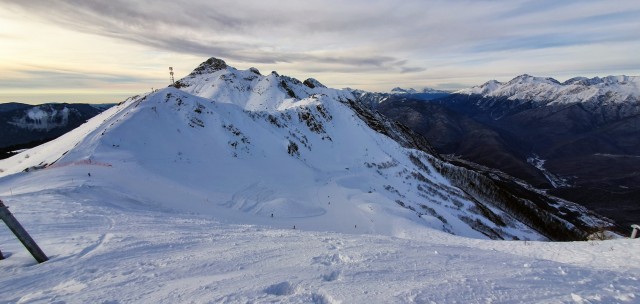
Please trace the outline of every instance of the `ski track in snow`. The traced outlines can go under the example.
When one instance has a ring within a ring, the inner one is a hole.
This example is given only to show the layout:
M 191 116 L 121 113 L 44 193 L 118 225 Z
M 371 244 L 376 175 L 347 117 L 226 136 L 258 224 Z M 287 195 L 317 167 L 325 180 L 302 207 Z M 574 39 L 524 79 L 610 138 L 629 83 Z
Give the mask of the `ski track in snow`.
M 71 192 L 54 190 L 17 195 L 6 199 L 7 204 L 52 260 L 38 265 L 7 229 L 0 230 L 0 247 L 9 258 L 0 262 L 0 303 L 122 303 L 141 302 L 166 303 L 270 303 L 509 303 L 526 302 L 551 303 L 635 303 L 640 287 L 639 241 L 625 239 L 610 241 L 565 243 L 481 240 L 458 237 L 435 231 L 409 239 L 372 235 L 361 235 L 273 228 L 268 226 L 223 224 L 210 217 L 183 213 L 139 210 L 122 205 L 118 207 L 104 203 L 121 198 L 102 195 L 98 200 L 75 189 Z

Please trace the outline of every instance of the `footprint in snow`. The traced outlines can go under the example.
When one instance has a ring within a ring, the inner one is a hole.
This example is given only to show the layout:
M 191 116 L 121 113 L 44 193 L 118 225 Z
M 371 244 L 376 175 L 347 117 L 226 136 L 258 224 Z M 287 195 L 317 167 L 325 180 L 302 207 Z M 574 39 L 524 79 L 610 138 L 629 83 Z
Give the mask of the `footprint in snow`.
M 283 296 L 290 295 L 297 293 L 298 289 L 298 286 L 287 281 L 286 281 L 279 283 L 268 286 L 264 291 L 268 294 L 279 296 Z
M 345 263 L 352 261 L 349 257 L 338 253 L 334 253 L 336 254 L 323 255 L 312 258 L 313 263 L 321 264 L 327 266 L 328 266 Z
M 341 275 L 341 271 L 339 270 L 335 270 L 337 271 L 332 271 L 331 273 L 323 275 L 322 278 L 324 281 L 329 282 L 335 281 L 339 279 Z

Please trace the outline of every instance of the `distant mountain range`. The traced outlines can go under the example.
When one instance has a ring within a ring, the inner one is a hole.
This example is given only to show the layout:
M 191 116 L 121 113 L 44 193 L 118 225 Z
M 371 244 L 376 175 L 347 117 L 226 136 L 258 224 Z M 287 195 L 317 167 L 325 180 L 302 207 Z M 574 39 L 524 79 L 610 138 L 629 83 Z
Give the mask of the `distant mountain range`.
M 368 106 L 369 107 L 374 108 L 378 105 L 390 99 L 396 101 L 405 99 L 406 100 L 421 100 L 425 101 L 438 99 L 452 95 L 451 91 L 438 90 L 430 88 L 425 88 L 419 91 L 413 88 L 405 89 L 397 87 L 388 92 L 369 92 L 367 91 L 349 88 L 345 88 L 345 90 L 349 91 L 357 98 L 359 102 Z
M 615 219 L 623 225 L 640 222 L 640 77 L 616 76 L 590 78 L 576 77 L 562 83 L 554 79 L 521 75 L 505 83 L 490 81 L 480 86 L 458 91 L 446 96 L 426 102 L 420 98 L 412 98 L 411 94 L 383 94 L 362 92 L 357 95 L 362 103 L 395 120 L 400 121 L 426 137 L 440 153 L 454 155 L 462 159 L 500 170 L 543 188 L 549 188 L 548 192 L 580 203 Z
M 39 105 L 33 105 L 18 103 L 1 103 L 0 108 L 0 151 L 0 158 L 5 158 L 12 155 L 12 151 L 29 148 L 33 147 L 53 139 L 77 127 L 89 119 L 102 112 L 114 104 L 78 104 L 50 103 Z

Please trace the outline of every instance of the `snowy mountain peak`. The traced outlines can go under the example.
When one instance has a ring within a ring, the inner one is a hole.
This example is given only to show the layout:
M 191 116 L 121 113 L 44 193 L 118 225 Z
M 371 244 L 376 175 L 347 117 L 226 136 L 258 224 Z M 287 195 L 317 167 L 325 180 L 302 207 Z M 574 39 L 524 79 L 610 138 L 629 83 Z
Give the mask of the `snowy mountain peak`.
M 322 98 L 315 98 L 322 95 L 341 96 L 347 99 L 349 93 L 329 89 L 317 80 L 310 78 L 302 82 L 297 79 L 279 74 L 275 71 L 263 76 L 256 68 L 250 68 L 246 70 L 240 70 L 229 66 L 221 59 L 211 58 L 198 66 L 192 73 L 177 81 L 172 86 L 193 95 L 223 103 L 232 103 L 250 111 L 265 111 L 274 112 L 288 108 L 305 104 L 321 102 Z
M 202 63 L 190 74 L 188 75 L 197 75 L 214 73 L 214 72 L 225 69 L 228 67 L 225 61 L 214 57 L 209 58 L 209 59 Z
M 393 94 L 414 94 L 418 93 L 418 91 L 412 88 L 407 89 L 399 88 L 401 87 L 396 87 L 391 90 L 392 95 Z
M 449 91 L 439 90 L 427 87 L 424 88 L 420 90 L 417 90 L 413 88 L 406 89 L 398 87 L 394 87 L 390 92 L 390 94 L 407 94 L 411 95 L 418 94 L 450 94 L 451 92 Z
M 604 84 L 611 85 L 620 84 L 624 85 L 630 82 L 638 82 L 638 77 L 622 75 L 617 76 L 608 76 L 603 78 L 597 77 L 592 78 L 582 77 L 575 77 L 568 80 L 561 84 L 566 85 L 583 85 L 588 86 L 593 85 Z
M 421 93 L 435 93 L 446 94 L 450 94 L 451 92 L 451 91 L 435 89 L 433 88 L 426 87 L 421 90 Z
M 507 85 L 514 84 L 538 83 L 556 84 L 560 84 L 560 82 L 553 78 L 549 77 L 537 77 L 526 74 L 523 74 L 516 77 L 507 83 Z
M 467 94 L 472 95 L 470 94 L 481 95 L 488 95 L 503 85 L 502 83 L 496 80 L 490 80 L 485 83 L 479 86 L 475 86 L 471 88 L 457 91 L 455 93 L 463 94 Z
M 250 70 L 250 71 L 258 75 L 262 75 L 258 69 L 254 67 L 252 67 L 248 69 Z
M 326 86 L 325 86 L 317 80 L 313 78 L 307 78 L 303 83 L 303 84 L 312 89 L 318 87 L 322 88 L 326 88 Z
M 493 80 L 482 85 L 458 91 L 455 93 L 471 95 L 481 95 L 485 97 L 494 97 L 525 102 L 533 102 L 541 104 L 593 103 L 597 105 L 626 103 L 634 105 L 640 103 L 640 77 L 630 76 L 610 76 L 602 78 L 597 77 L 593 78 L 578 77 L 572 78 L 562 83 L 553 78 L 547 77 L 535 77 L 527 74 L 523 74 L 514 78 L 508 82 L 503 83 Z

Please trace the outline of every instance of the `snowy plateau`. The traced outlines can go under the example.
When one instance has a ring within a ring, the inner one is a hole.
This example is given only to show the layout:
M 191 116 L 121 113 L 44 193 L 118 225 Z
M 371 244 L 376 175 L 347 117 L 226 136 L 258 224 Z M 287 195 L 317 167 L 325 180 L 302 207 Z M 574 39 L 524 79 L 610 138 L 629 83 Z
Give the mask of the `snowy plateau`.
M 622 238 L 606 241 L 554 242 L 523 220 L 474 192 L 461 188 L 443 172 L 461 172 L 425 149 L 411 149 L 391 137 L 409 139 L 351 101 L 355 98 L 349 91 L 326 88 L 313 78 L 302 82 L 273 72 L 264 76 L 256 69 L 240 70 L 227 66 L 222 60 L 211 58 L 172 86 L 129 99 L 109 109 L 58 139 L 0 161 L 0 197 L 51 259 L 38 265 L 7 229 L 0 229 L 0 249 L 7 259 L 0 261 L 0 302 L 5 303 L 637 303 L 640 290 L 640 241 Z M 585 213 L 581 221 L 597 225 L 606 221 L 564 201 L 565 206 Z M 562 219 L 555 219 L 570 230 L 576 228 Z

